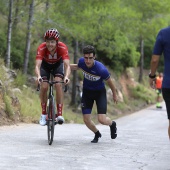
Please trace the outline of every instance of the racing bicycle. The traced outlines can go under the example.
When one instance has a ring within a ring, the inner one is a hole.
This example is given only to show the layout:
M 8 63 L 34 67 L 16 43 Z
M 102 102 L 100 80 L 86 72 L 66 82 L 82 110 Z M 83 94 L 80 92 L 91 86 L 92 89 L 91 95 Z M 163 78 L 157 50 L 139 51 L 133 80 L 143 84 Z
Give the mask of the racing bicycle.
M 46 117 L 47 125 L 46 123 L 47 127 L 47 130 L 48 144 L 51 145 L 53 141 L 54 135 L 54 133 L 55 125 L 59 123 L 55 120 L 56 116 L 55 118 L 56 113 L 55 100 L 55 99 L 53 91 L 53 85 L 57 83 L 64 83 L 64 81 L 55 81 L 53 80 L 53 76 L 54 75 L 50 74 L 50 80 L 46 82 L 50 83 L 49 84 L 49 90 L 47 104 L 46 110 L 47 112 L 47 119 Z M 40 89 L 40 84 L 38 84 L 37 91 L 41 90 Z M 68 91 L 67 90 L 67 85 L 65 85 L 64 92 Z

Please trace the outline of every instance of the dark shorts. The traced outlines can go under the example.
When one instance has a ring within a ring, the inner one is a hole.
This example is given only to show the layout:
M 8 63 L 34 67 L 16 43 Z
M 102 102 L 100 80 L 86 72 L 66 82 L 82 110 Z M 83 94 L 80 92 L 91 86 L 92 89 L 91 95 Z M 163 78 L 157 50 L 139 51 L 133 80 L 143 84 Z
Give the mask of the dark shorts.
M 170 88 L 162 88 L 162 93 L 166 106 L 168 119 L 170 119 Z
M 50 72 L 54 77 L 59 77 L 63 78 L 64 76 L 64 66 L 62 58 L 60 61 L 54 64 L 49 64 L 43 61 L 42 62 L 40 70 L 41 78 L 42 76 L 43 80 L 49 80 L 50 76 Z
M 107 103 L 106 90 L 105 88 L 101 90 L 97 90 L 95 91 L 91 90 L 83 89 L 82 99 L 81 101 L 82 113 L 85 114 L 91 114 L 92 108 L 95 100 L 97 108 L 98 115 L 99 114 L 106 114 L 107 108 Z

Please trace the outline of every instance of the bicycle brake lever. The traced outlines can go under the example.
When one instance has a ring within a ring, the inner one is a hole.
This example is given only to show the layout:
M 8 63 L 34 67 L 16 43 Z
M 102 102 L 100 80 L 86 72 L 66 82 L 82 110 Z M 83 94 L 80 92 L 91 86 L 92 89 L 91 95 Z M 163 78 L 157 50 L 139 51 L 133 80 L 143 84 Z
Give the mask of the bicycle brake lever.
M 38 84 L 36 91 L 40 91 L 40 84 Z
M 67 92 L 68 88 L 68 85 L 65 85 L 64 92 Z
M 42 77 L 41 79 L 40 77 L 39 81 L 36 91 L 40 91 L 40 83 L 44 82 L 43 81 Z

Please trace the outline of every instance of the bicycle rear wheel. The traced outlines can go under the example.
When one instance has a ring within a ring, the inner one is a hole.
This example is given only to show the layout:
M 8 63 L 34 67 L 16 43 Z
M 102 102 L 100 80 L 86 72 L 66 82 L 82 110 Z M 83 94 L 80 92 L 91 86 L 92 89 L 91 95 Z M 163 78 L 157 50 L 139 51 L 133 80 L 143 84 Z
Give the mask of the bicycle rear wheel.
M 54 104 L 54 97 L 52 96 L 49 100 L 49 104 L 47 108 L 48 117 L 47 122 L 47 131 L 48 141 L 49 145 L 51 145 L 53 141 L 54 133 L 55 123 L 55 119 Z

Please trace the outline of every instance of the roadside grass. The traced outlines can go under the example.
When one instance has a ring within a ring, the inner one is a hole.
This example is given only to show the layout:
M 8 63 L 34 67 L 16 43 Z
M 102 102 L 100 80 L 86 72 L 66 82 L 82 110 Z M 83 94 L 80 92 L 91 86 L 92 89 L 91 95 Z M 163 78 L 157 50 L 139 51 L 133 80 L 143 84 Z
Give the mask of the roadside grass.
M 27 80 L 27 79 L 26 75 L 23 74 L 21 70 L 17 70 L 17 72 L 16 70 L 17 76 L 14 80 L 14 84 L 13 82 L 14 86 L 15 86 L 22 89 L 24 84 L 26 84 Z
M 138 99 L 142 100 L 148 104 L 151 104 L 155 102 L 155 91 L 153 90 L 152 89 L 140 84 L 139 84 L 134 88 L 130 88 L 132 94 L 134 98 L 135 99 L 137 100 Z
M 29 86 L 25 86 L 27 80 L 25 76 L 19 71 L 15 71 L 17 72 L 17 76 L 14 80 L 13 82 L 8 82 L 8 80 L 6 76 L 7 74 L 5 70 L 4 69 L 4 64 L 3 60 L 0 59 L 0 63 L 2 67 L 0 67 L 0 80 L 2 81 L 1 92 L 5 105 L 5 111 L 9 117 L 12 117 L 17 108 L 14 108 L 12 105 L 11 93 L 11 89 L 15 88 L 19 88 L 21 91 L 21 93 L 15 93 L 15 95 L 18 99 L 19 101 L 19 105 L 18 107 L 20 115 L 20 120 L 24 122 L 31 122 L 38 123 L 41 113 L 41 108 L 39 96 L 39 92 L 35 91 L 37 90 Z M 113 100 L 108 101 L 107 110 L 107 114 L 111 119 L 115 119 L 117 118 L 136 111 L 144 108 L 151 104 L 155 103 L 155 98 L 156 94 L 154 90 L 152 90 L 149 86 L 148 79 L 144 79 L 146 80 L 141 84 L 139 84 L 135 87 L 128 87 L 130 90 L 132 96 L 123 96 L 124 102 L 118 102 L 118 104 L 114 104 Z M 84 124 L 80 106 L 79 108 L 72 106 L 70 106 L 71 96 L 69 92 L 64 94 L 64 101 L 63 114 L 66 123 L 79 123 Z M 93 108 L 91 116 L 94 123 L 98 123 L 97 116 L 97 109 L 95 103 Z
M 6 73 L 4 69 L 5 67 L 4 66 L 4 62 L 1 58 L 0 60 L 0 66 L 1 64 L 0 71 L 0 79 L 2 83 L 4 83 L 6 79 Z
M 4 98 L 5 108 L 7 113 L 9 117 L 12 117 L 13 115 L 13 110 L 11 106 L 11 100 L 9 96 L 5 94 L 4 93 L 3 100 Z
M 35 92 L 37 91 L 30 89 L 32 88 L 23 88 L 21 95 L 20 93 L 17 94 L 18 100 L 19 98 L 20 106 L 21 120 L 25 122 L 35 122 L 35 123 L 39 120 L 41 108 L 40 106 L 39 95 Z
M 137 111 L 146 107 L 150 104 L 154 103 L 155 99 L 155 92 L 147 87 L 144 86 L 140 84 L 134 88 L 130 88 L 132 95 L 133 98 L 129 99 L 127 99 L 129 98 L 124 96 L 124 102 L 118 102 L 118 104 L 114 104 L 113 101 L 108 102 L 107 114 L 111 119 L 115 119 L 122 116 L 126 115 L 135 111 Z M 39 97 L 39 93 L 34 90 L 30 88 L 23 88 L 22 93 L 23 94 L 18 94 L 18 96 L 21 106 L 21 110 L 22 120 L 25 122 L 33 122 L 38 123 L 39 118 L 41 113 L 40 101 Z M 63 114 L 66 123 L 79 123 L 84 124 L 83 119 L 81 111 L 81 108 L 76 108 L 72 106 L 70 106 L 70 94 L 64 94 L 65 96 L 64 101 Z M 91 117 L 94 122 L 94 123 L 98 123 L 97 116 L 97 109 L 95 103 L 92 112 Z
M 39 96 L 39 92 L 35 92 L 37 91 L 30 88 L 23 88 L 23 89 L 21 94 L 17 94 L 17 96 L 20 102 L 21 108 L 21 113 L 22 121 L 27 122 L 31 122 L 38 123 L 41 113 L 41 109 Z M 83 123 L 82 118 L 81 112 L 74 112 L 74 108 L 70 107 L 69 105 L 69 101 L 67 100 L 66 99 L 64 105 L 63 110 L 63 114 L 66 123 Z

